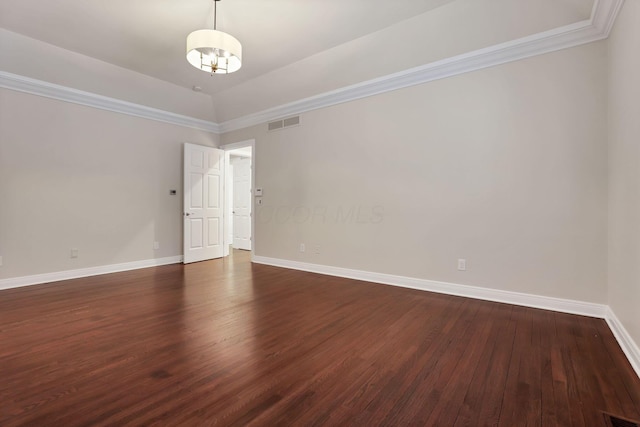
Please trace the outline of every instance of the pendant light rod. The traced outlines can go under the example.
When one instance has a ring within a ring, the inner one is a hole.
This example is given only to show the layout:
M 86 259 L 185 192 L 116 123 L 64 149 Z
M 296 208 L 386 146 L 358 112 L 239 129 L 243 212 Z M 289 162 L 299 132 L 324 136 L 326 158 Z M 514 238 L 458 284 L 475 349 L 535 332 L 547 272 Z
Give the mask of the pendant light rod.
M 217 30 L 217 2 L 220 0 L 214 0 L 214 30 Z

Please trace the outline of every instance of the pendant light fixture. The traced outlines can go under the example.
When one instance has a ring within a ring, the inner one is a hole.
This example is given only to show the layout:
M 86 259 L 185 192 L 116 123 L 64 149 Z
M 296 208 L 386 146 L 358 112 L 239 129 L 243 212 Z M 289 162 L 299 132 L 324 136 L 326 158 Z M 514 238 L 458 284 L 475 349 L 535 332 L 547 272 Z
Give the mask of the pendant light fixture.
M 213 16 L 214 30 L 208 29 L 198 30 L 189 34 L 187 38 L 187 59 L 190 64 L 197 68 L 212 74 L 226 74 L 234 72 L 241 68 L 242 47 L 239 41 L 234 37 L 226 33 L 217 30 L 217 2 L 221 0 L 213 0 L 214 6 Z

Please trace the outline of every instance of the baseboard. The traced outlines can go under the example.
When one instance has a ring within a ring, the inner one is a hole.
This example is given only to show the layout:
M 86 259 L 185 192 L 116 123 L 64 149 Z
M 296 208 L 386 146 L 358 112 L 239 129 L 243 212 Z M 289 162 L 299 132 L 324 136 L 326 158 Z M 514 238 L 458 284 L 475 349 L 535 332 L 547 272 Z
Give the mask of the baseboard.
M 542 309 L 605 319 L 612 332 L 639 378 L 640 376 L 640 349 L 611 309 L 607 305 L 506 291 L 421 279 L 377 273 L 280 259 L 258 256 L 253 256 L 251 261 L 256 263 L 352 279 L 439 293 Z
M 609 306 L 599 304 L 507 291 L 414 278 L 335 267 L 252 255 L 252 262 L 262 264 L 376 283 L 483 300 L 505 303 L 566 313 L 582 315 L 599 318 L 604 318 L 636 373 L 640 378 L 640 350 L 623 325 Z M 0 290 L 105 274 L 178 263 L 182 262 L 182 255 L 163 258 L 153 259 L 50 273 L 6 279 L 0 280 Z
M 0 280 L 0 290 L 8 289 L 39 284 L 99 275 L 151 267 L 178 263 L 182 262 L 182 256 L 174 256 L 172 257 L 160 258 L 108 265 L 100 266 L 35 275 L 4 279 Z
M 640 350 L 635 342 L 610 307 L 607 307 L 606 315 L 605 319 L 608 325 L 637 375 L 640 377 Z
M 259 256 L 253 256 L 252 261 L 257 263 L 346 278 L 445 294 L 516 305 L 599 318 L 605 318 L 608 309 L 606 305 L 507 291 L 421 279 L 328 266 Z

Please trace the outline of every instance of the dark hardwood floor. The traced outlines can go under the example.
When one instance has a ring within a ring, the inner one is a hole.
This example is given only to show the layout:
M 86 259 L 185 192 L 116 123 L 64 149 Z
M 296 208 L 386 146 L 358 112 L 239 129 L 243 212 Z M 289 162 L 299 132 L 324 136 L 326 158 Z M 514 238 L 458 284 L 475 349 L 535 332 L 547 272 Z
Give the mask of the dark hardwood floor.
M 0 426 L 180 425 L 261 426 L 450 426 L 477 425 L 606 426 L 604 412 L 640 421 L 640 383 L 603 320 L 347 280 L 249 263 L 248 253 L 235 253 L 231 258 L 188 265 L 173 265 L 4 291 L 0 292 Z

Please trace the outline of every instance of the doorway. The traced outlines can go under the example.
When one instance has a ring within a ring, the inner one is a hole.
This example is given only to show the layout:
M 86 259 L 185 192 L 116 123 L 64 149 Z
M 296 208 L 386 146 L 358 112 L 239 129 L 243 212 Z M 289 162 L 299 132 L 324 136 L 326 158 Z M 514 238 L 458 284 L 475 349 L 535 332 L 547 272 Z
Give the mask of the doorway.
M 254 184 L 255 180 L 254 171 L 255 158 L 254 151 L 254 139 L 242 142 L 219 147 L 225 151 L 225 239 L 225 256 L 229 255 L 231 249 L 250 251 L 252 255 L 255 248 L 253 212 L 254 204 Z

